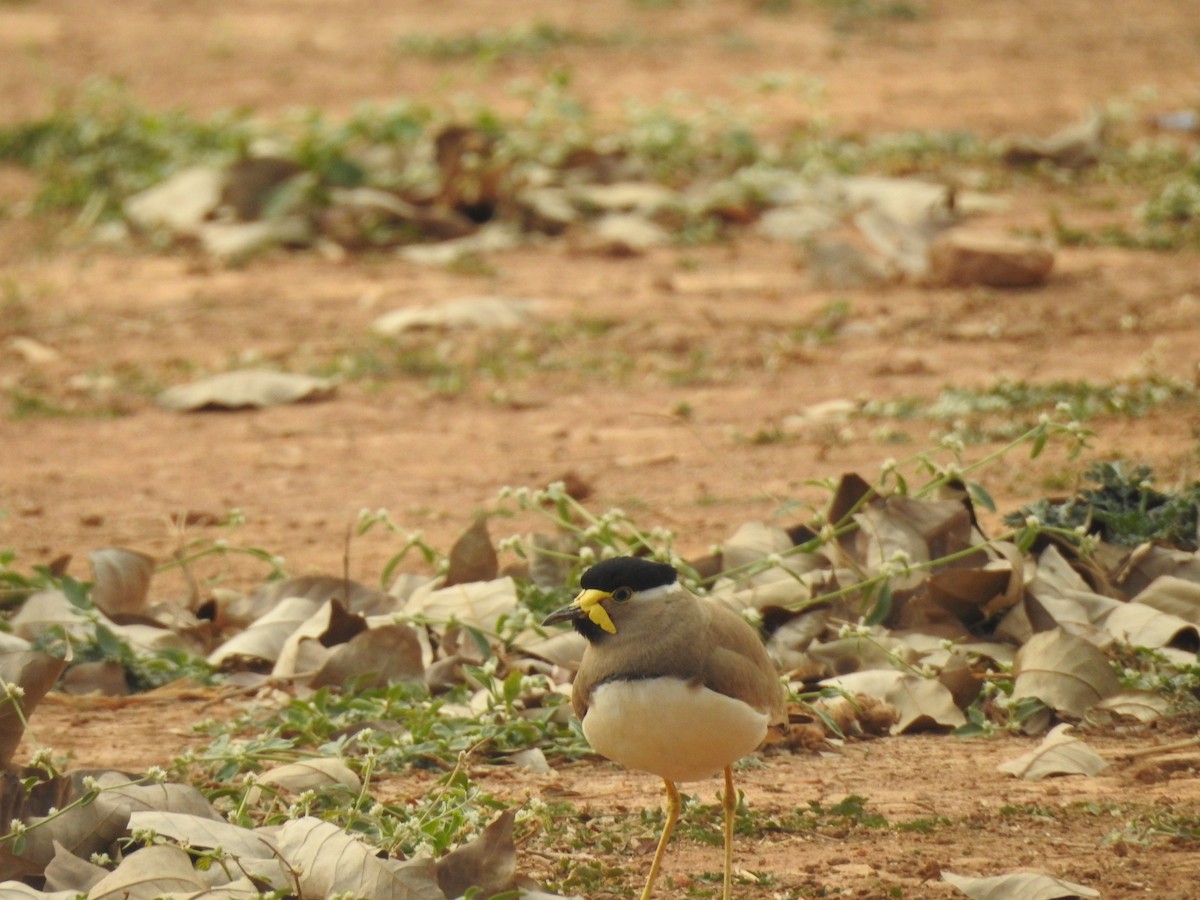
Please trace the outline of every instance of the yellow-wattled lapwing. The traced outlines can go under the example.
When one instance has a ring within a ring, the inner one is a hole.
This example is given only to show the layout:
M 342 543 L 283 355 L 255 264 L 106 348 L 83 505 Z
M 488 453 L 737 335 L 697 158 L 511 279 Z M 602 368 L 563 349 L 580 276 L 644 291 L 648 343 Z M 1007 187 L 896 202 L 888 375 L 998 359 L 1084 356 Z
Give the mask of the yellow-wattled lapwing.
M 732 764 L 758 747 L 771 725 L 785 720 L 784 691 L 757 632 L 732 610 L 697 597 L 679 583 L 674 567 L 639 558 L 623 557 L 603 561 L 584 571 L 576 600 L 546 617 L 545 624 L 568 622 L 588 641 L 573 687 L 573 706 L 588 741 L 597 752 L 628 767 L 662 776 L 667 792 L 667 816 L 642 897 L 649 899 L 681 808 L 676 784 L 724 773 L 724 899 L 731 897 L 732 841 L 736 800 L 732 780 Z

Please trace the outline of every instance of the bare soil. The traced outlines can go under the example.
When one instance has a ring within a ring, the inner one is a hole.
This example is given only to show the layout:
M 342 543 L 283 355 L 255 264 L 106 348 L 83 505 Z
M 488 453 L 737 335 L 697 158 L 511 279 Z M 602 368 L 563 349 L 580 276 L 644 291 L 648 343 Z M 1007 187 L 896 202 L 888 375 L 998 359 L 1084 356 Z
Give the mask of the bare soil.
M 529 368 L 508 379 L 480 375 L 453 393 L 431 390 L 426 377 L 343 384 L 331 401 L 245 413 L 181 416 L 155 408 L 149 393 L 120 392 L 120 417 L 49 415 L 0 420 L 0 546 L 13 546 L 23 567 L 116 544 L 167 557 L 189 538 L 226 536 L 201 514 L 246 513 L 235 541 L 285 556 L 292 572 L 342 572 L 346 529 L 361 508 L 383 508 L 445 549 L 504 485 L 541 486 L 572 471 L 593 488 L 593 507 L 623 506 L 645 524 L 676 530 L 683 550 L 698 553 L 745 521 L 774 517 L 787 500 L 823 501 L 809 480 L 862 470 L 930 445 L 930 423 L 901 423 L 884 435 L 870 421 L 822 422 L 773 440 L 783 418 L 830 399 L 932 397 L 943 387 L 1086 379 L 1098 383 L 1149 374 L 1192 382 L 1200 359 L 1200 257 L 1102 248 L 1060 249 L 1049 285 L 1027 292 L 906 288 L 834 292 L 812 288 L 796 252 L 750 239 L 616 260 L 577 252 L 568 241 L 496 254 L 479 274 L 424 268 L 383 253 L 334 263 L 315 254 L 271 253 L 235 270 L 216 267 L 189 252 L 99 248 L 54 221 L 0 218 L 0 333 L 32 338 L 57 352 L 56 360 L 30 360 L 6 344 L 0 357 L 0 386 L 36 388 L 64 409 L 91 408 L 106 375 L 167 383 L 254 358 L 301 368 L 354 346 L 381 311 L 482 293 L 543 299 L 547 326 L 603 322 L 588 353 L 593 366 L 609 352 L 634 361 L 620 378 Z M 745 76 L 790 69 L 822 79 L 827 92 L 814 111 L 777 101 L 779 126 L 820 113 L 840 132 L 867 134 L 914 129 L 972 129 L 986 137 L 1054 131 L 1095 106 L 1153 95 L 1153 109 L 1196 108 L 1200 18 L 1178 0 L 1133 0 L 1107 12 L 1084 0 L 914 3 L 915 22 L 870 15 L 839 29 L 823 3 L 773 15 L 749 0 L 669 4 L 528 2 L 386 3 L 379 0 L 212 0 L 201 5 L 131 0 L 105 12 L 82 0 L 0 4 L 0 117 L 9 122 L 42 114 L 90 75 L 119 76 L 141 103 L 202 114 L 242 105 L 269 117 L 301 104 L 344 115 L 362 101 L 471 93 L 503 107 L 509 81 L 569 67 L 575 91 L 603 112 L 632 99 L 654 104 L 671 88 L 742 103 Z M 937 880 L 940 869 L 979 875 L 1030 868 L 1088 884 L 1110 897 L 1194 898 L 1200 854 L 1195 842 L 1105 840 L 1138 817 L 1200 814 L 1195 755 L 1123 764 L 1121 756 L 1183 735 L 1141 731 L 1087 736 L 1115 765 L 1099 777 L 1026 784 L 995 772 L 996 763 L 1029 749 L 1032 738 L 971 741 L 920 735 L 864 742 L 821 756 L 772 757 L 739 778 L 752 807 L 766 812 L 859 794 L 892 821 L 944 817 L 929 833 L 867 828 L 739 846 L 739 867 L 776 876 L 775 887 L 742 889 L 743 896 L 941 897 L 955 893 Z M 40 708 L 33 722 L 37 741 L 72 753 L 78 766 L 161 764 L 195 742 L 187 724 L 212 713 L 200 703 L 56 701 Z M 541 21 L 602 35 L 626 28 L 646 41 L 574 47 L 492 65 L 402 57 L 394 43 L 404 33 L 449 34 Z M 1152 463 L 1164 481 L 1196 478 L 1200 410 L 1173 408 L 1097 423 L 1096 454 Z M 659 801 L 657 780 L 589 763 L 539 777 L 480 769 L 485 787 L 510 797 L 569 791 L 577 803 L 613 815 Z M 1123 187 L 1038 184 L 1016 189 L 992 225 L 1045 230 L 1055 209 L 1088 226 L 1130 222 L 1138 196 Z M 982 477 L 1003 510 L 1067 485 L 1079 467 L 1054 450 L 1036 461 L 1010 456 Z M 662 896 L 684 896 L 694 875 L 719 869 L 719 850 L 682 839 L 671 850 Z M 349 544 L 349 574 L 372 583 L 399 539 L 376 532 Z M 832 341 L 796 347 L 779 338 L 845 300 L 850 314 Z M 25 173 L 0 169 L 0 204 L 20 204 L 35 188 Z M 648 854 L 632 860 L 612 896 L 628 895 L 648 865 Z M 262 570 L 234 567 L 225 584 L 247 589 Z M 536 878 L 553 860 L 529 850 L 521 867 Z

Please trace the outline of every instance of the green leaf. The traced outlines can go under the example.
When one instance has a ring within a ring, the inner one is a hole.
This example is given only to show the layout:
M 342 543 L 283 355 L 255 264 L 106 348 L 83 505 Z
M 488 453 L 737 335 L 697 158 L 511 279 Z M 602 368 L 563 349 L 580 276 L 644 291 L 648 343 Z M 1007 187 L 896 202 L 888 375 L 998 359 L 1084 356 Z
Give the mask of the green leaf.
M 80 610 L 89 611 L 93 608 L 90 599 L 90 585 L 79 581 L 69 576 L 63 576 L 61 580 L 61 589 L 71 605 Z
M 1042 427 L 1038 431 L 1033 441 L 1030 456 L 1031 459 L 1037 458 L 1043 451 L 1046 445 L 1048 438 L 1048 432 L 1046 428 Z
M 997 508 L 994 500 L 988 491 L 980 484 L 976 482 L 967 482 L 966 487 L 968 494 L 975 505 L 983 508 L 990 512 L 996 512 Z
M 884 582 L 880 587 L 872 607 L 863 621 L 868 626 L 878 625 L 885 621 L 892 610 L 893 595 L 889 582 Z

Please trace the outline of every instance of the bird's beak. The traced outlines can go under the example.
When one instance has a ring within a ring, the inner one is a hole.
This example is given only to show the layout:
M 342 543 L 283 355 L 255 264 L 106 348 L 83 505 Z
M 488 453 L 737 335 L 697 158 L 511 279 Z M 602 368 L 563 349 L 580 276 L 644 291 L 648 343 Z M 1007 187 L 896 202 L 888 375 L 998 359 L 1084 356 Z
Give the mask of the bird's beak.
M 580 592 L 573 602 L 552 612 L 543 622 L 543 626 L 575 620 L 586 617 L 603 630 L 611 634 L 616 634 L 616 628 L 602 603 L 611 597 L 611 593 L 593 589 L 588 589 Z

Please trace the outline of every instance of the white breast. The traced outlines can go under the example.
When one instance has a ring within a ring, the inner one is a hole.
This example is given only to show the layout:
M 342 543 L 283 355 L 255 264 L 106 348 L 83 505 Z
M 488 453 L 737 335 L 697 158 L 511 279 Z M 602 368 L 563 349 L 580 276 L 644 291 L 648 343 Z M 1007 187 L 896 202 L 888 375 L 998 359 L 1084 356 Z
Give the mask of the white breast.
M 738 700 L 697 685 L 690 685 L 672 677 L 633 681 L 614 681 L 603 684 L 592 692 L 589 707 L 581 726 L 591 746 L 600 754 L 630 768 L 651 772 L 676 783 L 709 777 L 756 748 L 766 735 L 769 716 Z

